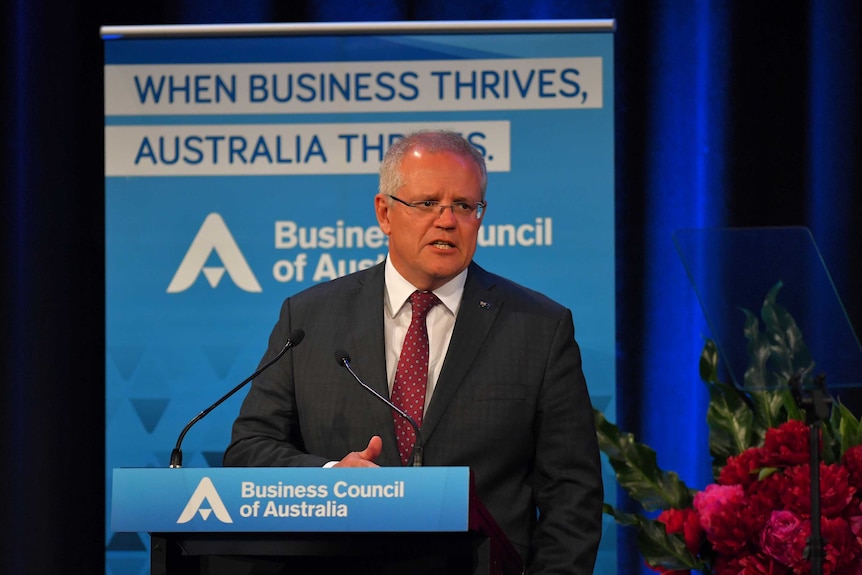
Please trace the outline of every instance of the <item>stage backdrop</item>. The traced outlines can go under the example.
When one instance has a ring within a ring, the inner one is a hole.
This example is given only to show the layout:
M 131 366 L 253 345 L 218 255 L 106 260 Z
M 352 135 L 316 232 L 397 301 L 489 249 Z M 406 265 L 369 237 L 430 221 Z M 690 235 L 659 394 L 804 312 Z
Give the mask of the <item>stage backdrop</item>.
M 486 155 L 489 172 L 488 207 L 475 260 L 485 267 L 545 293 L 572 309 L 593 404 L 614 419 L 615 365 L 613 21 L 556 21 L 310 25 L 102 28 L 105 45 L 106 233 L 106 468 L 109 513 L 112 468 L 166 465 L 181 428 L 196 414 L 255 370 L 283 299 L 300 290 L 382 261 L 388 247 L 372 212 L 379 163 L 390 142 L 416 129 L 447 128 L 461 132 Z M 184 467 L 219 466 L 244 391 L 219 407 L 192 429 L 184 443 Z M 106 533 L 107 573 L 141 575 L 148 569 L 147 535 L 115 533 Z M 607 521 L 596 573 L 615 573 L 615 527 Z M 612 471 L 605 465 L 607 498 L 614 496 Z

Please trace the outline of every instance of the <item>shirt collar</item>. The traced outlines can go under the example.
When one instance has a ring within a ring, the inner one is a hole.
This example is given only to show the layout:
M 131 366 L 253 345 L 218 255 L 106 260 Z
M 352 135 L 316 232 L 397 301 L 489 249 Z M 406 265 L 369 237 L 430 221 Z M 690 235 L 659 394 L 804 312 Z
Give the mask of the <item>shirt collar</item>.
M 396 316 L 404 306 L 410 296 L 417 288 L 408 282 L 395 268 L 388 257 L 385 263 L 385 309 L 390 318 Z M 457 315 L 464 289 L 468 272 L 467 268 L 447 283 L 432 291 L 453 315 Z

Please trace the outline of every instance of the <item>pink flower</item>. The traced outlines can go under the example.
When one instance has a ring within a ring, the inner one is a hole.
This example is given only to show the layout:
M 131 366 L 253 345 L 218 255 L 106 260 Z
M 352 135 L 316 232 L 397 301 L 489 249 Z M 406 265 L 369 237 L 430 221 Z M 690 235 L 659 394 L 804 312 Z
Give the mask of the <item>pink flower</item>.
M 750 516 L 746 511 L 746 504 L 744 491 L 741 485 L 724 486 L 715 484 L 711 484 L 695 495 L 693 504 L 698 513 L 700 523 L 708 539 L 718 553 L 733 553 L 742 549 L 752 536 L 753 530 L 750 524 Z
M 804 567 L 805 563 L 803 553 L 810 531 L 810 524 L 804 522 L 796 515 L 790 511 L 780 510 L 773 511 L 766 525 L 761 533 L 760 540 L 761 548 L 766 555 L 795 570 Z
M 801 575 L 809 573 L 811 562 L 804 557 L 804 551 L 811 533 L 811 525 L 809 520 L 802 520 L 790 511 L 775 511 L 761 534 L 761 546 L 765 554 L 782 564 L 790 567 L 794 573 Z M 821 517 L 821 532 L 824 543 L 822 567 L 824 575 L 857 573 L 860 547 L 851 530 L 849 523 L 843 518 L 833 518 Z

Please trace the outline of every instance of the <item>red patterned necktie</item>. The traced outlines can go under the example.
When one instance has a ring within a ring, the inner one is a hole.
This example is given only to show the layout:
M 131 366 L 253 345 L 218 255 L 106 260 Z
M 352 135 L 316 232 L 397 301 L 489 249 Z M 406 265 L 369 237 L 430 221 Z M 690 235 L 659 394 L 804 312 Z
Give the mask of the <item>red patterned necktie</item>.
M 402 348 L 397 367 L 391 397 L 394 404 L 402 409 L 416 421 L 417 425 L 421 426 L 423 417 L 428 377 L 429 344 L 426 323 L 426 315 L 431 308 L 441 302 L 432 292 L 416 291 L 410 297 L 412 308 L 412 318 Z M 409 461 L 416 439 L 413 427 L 404 417 L 393 411 L 393 415 L 402 465 L 406 465 Z

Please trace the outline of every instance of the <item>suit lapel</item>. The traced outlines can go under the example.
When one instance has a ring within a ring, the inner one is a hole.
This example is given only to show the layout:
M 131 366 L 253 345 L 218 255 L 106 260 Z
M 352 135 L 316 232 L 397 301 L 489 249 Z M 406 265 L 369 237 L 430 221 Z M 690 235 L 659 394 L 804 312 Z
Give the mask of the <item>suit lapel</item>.
M 502 306 L 502 301 L 495 298 L 493 293 L 494 281 L 492 277 L 475 263 L 471 263 L 461 303 L 446 357 L 427 412 L 423 420 L 422 429 L 423 439 L 427 441 L 459 388 L 484 342 Z
M 368 274 L 364 274 L 348 296 L 350 302 L 344 328 L 344 349 L 351 355 L 351 365 L 356 374 L 368 385 L 384 397 L 388 398 L 389 394 L 384 345 L 383 310 L 384 265 L 380 264 L 371 269 Z M 390 408 L 366 390 L 364 402 L 355 408 L 366 413 L 373 419 L 374 427 L 381 430 L 381 436 L 383 440 L 383 462 L 396 462 L 400 460 L 391 412 Z M 357 386 L 361 384 L 353 382 Z

